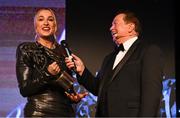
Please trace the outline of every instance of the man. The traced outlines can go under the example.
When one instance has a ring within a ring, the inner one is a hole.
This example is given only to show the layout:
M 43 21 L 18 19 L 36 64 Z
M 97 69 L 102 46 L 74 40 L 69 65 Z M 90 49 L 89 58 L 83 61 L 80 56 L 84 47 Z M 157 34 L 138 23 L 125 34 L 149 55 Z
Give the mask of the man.
M 163 68 L 163 63 L 162 54 L 160 50 L 157 46 L 149 44 L 143 41 L 143 39 L 139 37 L 140 31 L 140 24 L 138 19 L 132 12 L 126 11 L 122 11 L 116 15 L 112 23 L 110 30 L 112 34 L 113 40 L 116 44 L 118 48 L 110 54 L 106 56 L 101 67 L 100 71 L 95 78 L 84 65 L 80 58 L 73 54 L 74 62 L 67 58 L 66 59 L 66 64 L 68 68 L 72 68 L 75 62 L 77 72 L 80 74 L 79 83 L 85 86 L 89 91 L 98 96 L 96 116 L 124 116 L 128 117 L 133 116 L 158 116 L 160 106 L 162 86 Z

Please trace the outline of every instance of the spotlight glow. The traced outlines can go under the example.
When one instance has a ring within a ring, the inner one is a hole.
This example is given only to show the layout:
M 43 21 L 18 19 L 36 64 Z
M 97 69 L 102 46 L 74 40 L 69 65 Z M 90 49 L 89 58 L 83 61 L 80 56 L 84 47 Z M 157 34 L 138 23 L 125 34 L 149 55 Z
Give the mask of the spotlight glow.
M 58 41 L 59 45 L 61 41 L 64 40 L 65 40 L 65 29 L 64 29 Z

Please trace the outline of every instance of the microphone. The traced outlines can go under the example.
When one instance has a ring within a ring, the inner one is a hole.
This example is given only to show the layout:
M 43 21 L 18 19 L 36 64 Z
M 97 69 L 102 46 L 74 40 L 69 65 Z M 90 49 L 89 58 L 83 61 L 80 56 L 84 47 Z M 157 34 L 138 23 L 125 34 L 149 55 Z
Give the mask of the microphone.
M 67 56 L 67 57 L 71 56 L 71 52 L 72 53 L 68 46 L 68 44 L 64 41 L 66 40 L 62 40 L 61 42 L 61 46 L 65 49 Z
M 72 53 L 71 50 L 70 50 L 68 45 L 65 40 L 62 40 L 61 42 L 61 46 L 65 49 L 66 53 L 66 56 L 69 57 L 70 57 Z M 74 68 L 73 66 L 72 71 L 74 71 L 76 74 L 76 65 L 74 64 Z M 74 62 L 73 57 L 72 60 Z

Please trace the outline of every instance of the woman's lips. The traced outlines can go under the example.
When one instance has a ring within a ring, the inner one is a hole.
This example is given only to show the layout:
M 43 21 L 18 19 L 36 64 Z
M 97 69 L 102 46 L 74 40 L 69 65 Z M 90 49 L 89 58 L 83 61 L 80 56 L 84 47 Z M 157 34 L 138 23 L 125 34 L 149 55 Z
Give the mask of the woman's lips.
M 47 31 L 51 30 L 50 29 L 49 27 L 43 27 L 42 30 Z

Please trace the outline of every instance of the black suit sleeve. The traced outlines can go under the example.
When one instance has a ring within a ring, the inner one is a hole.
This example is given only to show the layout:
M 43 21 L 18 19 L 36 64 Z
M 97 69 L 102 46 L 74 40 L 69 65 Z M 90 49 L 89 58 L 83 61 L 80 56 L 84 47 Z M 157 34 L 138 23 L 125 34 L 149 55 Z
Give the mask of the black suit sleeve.
M 96 78 L 86 67 L 82 75 L 78 80 L 79 83 L 83 85 L 86 89 L 92 93 L 97 96 L 98 95 L 99 83 L 99 77 L 97 76 Z
M 141 105 L 140 116 L 156 116 L 159 110 L 160 102 L 162 94 L 162 88 L 163 70 L 163 66 L 164 62 L 162 53 L 160 49 L 156 46 L 150 46 L 146 51 L 143 58 L 142 65 L 142 70 L 141 87 L 142 88 L 141 90 L 142 94 L 141 99 Z

